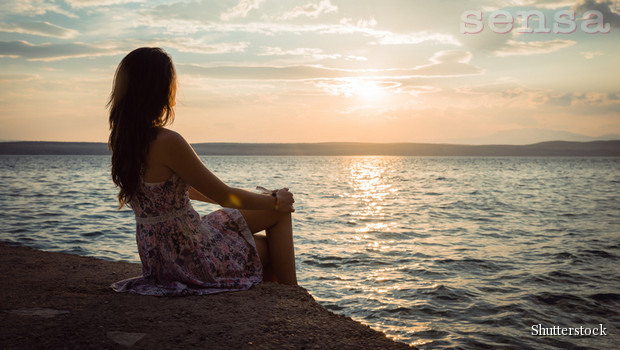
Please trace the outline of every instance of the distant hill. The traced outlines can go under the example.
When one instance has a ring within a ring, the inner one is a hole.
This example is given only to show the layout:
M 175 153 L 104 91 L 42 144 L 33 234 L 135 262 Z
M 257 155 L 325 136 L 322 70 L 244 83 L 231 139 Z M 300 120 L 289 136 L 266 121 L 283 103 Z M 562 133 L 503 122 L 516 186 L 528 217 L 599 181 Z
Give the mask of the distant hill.
M 529 145 L 544 142 L 548 140 L 560 140 L 574 142 L 607 141 L 612 140 L 620 140 L 620 135 L 616 134 L 608 134 L 597 137 L 557 130 L 533 128 L 522 128 L 502 131 L 486 136 L 471 138 L 464 138 L 457 140 L 451 140 L 450 143 L 476 145 L 491 145 L 495 144 L 510 145 Z
M 412 143 L 349 143 L 345 142 L 327 143 L 200 143 L 192 145 L 199 155 L 283 155 L 296 156 L 319 155 L 335 156 L 340 155 L 385 155 L 408 156 L 620 156 L 620 140 L 610 141 L 576 142 L 558 141 L 545 142 L 528 145 L 467 145 Z M 7 155 L 106 155 L 110 154 L 105 143 L 56 142 L 25 142 L 0 142 L 0 154 Z
M 106 155 L 110 154 L 106 143 L 74 142 L 43 142 L 21 141 L 15 141 L 11 142 L 0 142 L 0 154 L 9 155 Z

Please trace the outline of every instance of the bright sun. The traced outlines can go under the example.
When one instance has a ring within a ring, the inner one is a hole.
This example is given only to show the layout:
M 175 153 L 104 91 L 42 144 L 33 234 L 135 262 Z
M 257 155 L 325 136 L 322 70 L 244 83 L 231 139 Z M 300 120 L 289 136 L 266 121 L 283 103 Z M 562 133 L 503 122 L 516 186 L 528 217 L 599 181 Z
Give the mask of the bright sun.
M 351 82 L 351 94 L 357 96 L 362 99 L 367 100 L 376 100 L 382 98 L 385 94 L 384 88 L 380 86 L 377 82 L 368 80 L 359 80 Z

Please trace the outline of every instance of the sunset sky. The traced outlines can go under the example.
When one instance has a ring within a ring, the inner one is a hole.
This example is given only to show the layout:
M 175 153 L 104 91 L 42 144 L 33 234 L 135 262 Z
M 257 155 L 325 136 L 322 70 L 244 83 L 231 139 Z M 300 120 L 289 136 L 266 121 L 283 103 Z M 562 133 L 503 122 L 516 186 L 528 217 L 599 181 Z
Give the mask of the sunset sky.
M 503 139 L 508 143 L 528 143 L 533 135 L 549 138 L 570 133 L 594 137 L 620 134 L 620 2 L 596 0 L 560 1 L 507 0 L 503 1 L 431 0 L 226 0 L 190 1 L 74 0 L 0 0 L 0 140 L 107 141 L 108 133 L 106 104 L 117 63 L 132 49 L 143 46 L 162 46 L 172 57 L 178 70 L 180 87 L 176 120 L 172 127 L 192 142 L 321 142 L 328 141 L 485 143 Z M 517 15 L 519 11 L 540 10 L 551 33 L 525 33 L 526 29 L 541 29 L 540 23 L 532 19 L 527 27 Z M 482 30 L 478 33 L 461 33 L 465 11 L 482 11 Z M 511 31 L 507 24 L 490 25 L 488 19 L 500 9 L 516 18 Z M 568 24 L 555 23 L 560 11 L 575 12 L 574 31 L 566 34 Z M 594 9 L 604 16 L 599 27 L 595 13 L 584 21 L 584 12 Z M 559 25 L 560 33 L 554 33 L 554 24 Z

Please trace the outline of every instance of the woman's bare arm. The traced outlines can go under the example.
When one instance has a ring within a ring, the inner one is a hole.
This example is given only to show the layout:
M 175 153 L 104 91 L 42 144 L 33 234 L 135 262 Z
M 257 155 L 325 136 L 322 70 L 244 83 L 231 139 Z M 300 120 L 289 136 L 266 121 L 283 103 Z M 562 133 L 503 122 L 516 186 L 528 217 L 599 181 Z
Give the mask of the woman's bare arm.
M 192 187 L 190 187 L 189 192 L 189 198 L 191 199 L 214 204 L 218 204 L 216 202 L 198 191 Z
M 293 206 L 293 195 L 286 189 L 278 190 L 277 195 L 277 202 L 273 196 L 256 193 L 228 186 L 207 169 L 191 147 L 182 136 L 175 132 L 166 129 L 157 139 L 158 145 L 152 148 L 157 158 L 161 159 L 162 163 L 176 173 L 187 183 L 197 192 L 208 199 L 224 207 L 243 209 L 252 209 L 275 210 L 290 212 L 294 211 Z M 276 201 L 279 206 L 276 208 Z

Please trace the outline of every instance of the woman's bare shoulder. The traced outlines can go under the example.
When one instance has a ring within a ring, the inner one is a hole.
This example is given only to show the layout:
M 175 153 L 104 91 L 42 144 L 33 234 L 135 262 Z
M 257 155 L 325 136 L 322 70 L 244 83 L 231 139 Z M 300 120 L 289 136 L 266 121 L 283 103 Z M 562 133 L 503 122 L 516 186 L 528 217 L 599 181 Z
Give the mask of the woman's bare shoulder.
M 151 147 L 156 148 L 160 148 L 163 150 L 168 150 L 172 148 L 184 147 L 187 143 L 183 136 L 177 132 L 169 129 L 163 128 L 159 128 L 156 138 L 152 141 Z
M 159 128 L 155 141 L 156 141 L 164 143 L 171 142 L 176 142 L 184 140 L 184 138 L 177 132 L 169 129 L 163 128 Z
M 182 154 L 195 154 L 189 143 L 184 139 L 182 135 L 175 131 L 164 128 L 160 128 L 156 137 L 151 146 L 152 151 L 159 157 L 170 160 L 170 157 L 177 158 Z

